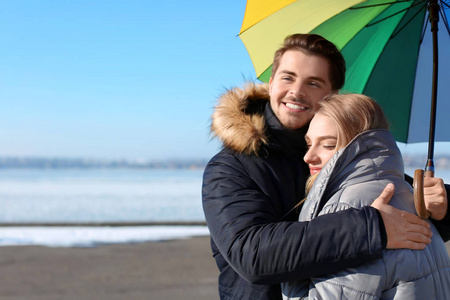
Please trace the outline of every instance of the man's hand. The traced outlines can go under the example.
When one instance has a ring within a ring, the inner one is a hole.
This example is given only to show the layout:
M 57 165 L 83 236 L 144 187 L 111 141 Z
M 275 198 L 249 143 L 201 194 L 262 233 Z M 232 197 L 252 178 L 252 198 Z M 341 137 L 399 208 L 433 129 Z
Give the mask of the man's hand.
M 447 202 L 447 195 L 443 180 L 439 178 L 429 177 L 424 177 L 424 197 L 425 205 L 426 209 L 431 213 L 430 217 L 436 220 L 442 220 L 445 216 L 447 212 L 448 203 Z
M 394 193 L 394 184 L 389 183 L 379 197 L 373 202 L 371 206 L 377 209 L 381 213 L 387 235 L 387 249 L 397 249 L 404 248 L 416 250 L 424 249 L 431 241 L 432 232 L 428 223 L 417 216 L 407 212 L 394 208 L 388 204 Z

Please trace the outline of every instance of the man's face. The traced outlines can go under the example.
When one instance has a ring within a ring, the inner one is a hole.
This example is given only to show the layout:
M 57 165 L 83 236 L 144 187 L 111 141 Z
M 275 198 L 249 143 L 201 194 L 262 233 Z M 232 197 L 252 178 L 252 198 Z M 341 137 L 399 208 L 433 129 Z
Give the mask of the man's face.
M 312 118 L 317 107 L 318 102 L 332 91 L 332 86 L 329 77 L 329 64 L 327 60 L 319 56 L 303 54 L 303 52 L 291 50 L 286 52 L 281 58 L 279 66 L 274 76 L 270 80 L 270 91 L 269 89 L 271 107 L 279 120 L 284 126 L 290 129 L 297 129 L 306 126 Z

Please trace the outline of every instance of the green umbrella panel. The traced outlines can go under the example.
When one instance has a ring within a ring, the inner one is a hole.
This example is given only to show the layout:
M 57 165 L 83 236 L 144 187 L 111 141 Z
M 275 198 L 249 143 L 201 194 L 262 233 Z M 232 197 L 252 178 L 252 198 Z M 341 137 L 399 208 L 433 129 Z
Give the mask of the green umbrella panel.
M 371 0 L 346 10 L 318 26 L 310 32 L 324 36 L 331 41 L 341 50 L 347 64 L 346 83 L 341 91 L 366 94 L 374 98 L 383 108 L 390 123 L 391 130 L 398 142 L 407 142 L 412 97 L 415 81 L 418 56 L 426 12 L 423 5 L 416 5 L 412 2 L 404 2 L 393 5 L 377 5 L 387 2 L 384 0 Z M 271 66 L 258 78 L 267 83 L 271 73 Z

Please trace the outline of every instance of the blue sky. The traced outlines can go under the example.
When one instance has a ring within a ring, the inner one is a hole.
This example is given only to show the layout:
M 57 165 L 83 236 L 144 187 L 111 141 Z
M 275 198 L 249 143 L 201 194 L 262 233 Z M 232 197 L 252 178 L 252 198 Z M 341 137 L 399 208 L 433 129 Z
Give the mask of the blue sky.
M 80 157 L 135 158 L 153 159 L 178 157 L 185 158 L 209 157 L 219 149 L 217 143 L 210 142 L 208 126 L 211 112 L 217 98 L 226 88 L 240 84 L 245 80 L 254 78 L 254 71 L 244 46 L 237 36 L 245 10 L 245 1 L 151 1 L 145 0 L 117 1 L 46 1 L 0 0 L 0 58 L 0 100 L 1 106 L 0 155 Z
M 208 158 L 218 151 L 218 143 L 209 140 L 209 118 L 217 98 L 225 89 L 255 78 L 255 73 L 245 47 L 237 36 L 245 11 L 245 1 L 151 1 L 145 0 L 117 1 L 66 1 L 0 0 L 0 119 L 0 156 L 75 157 L 145 159 L 190 158 Z M 426 145 L 407 146 L 412 151 L 426 151 Z

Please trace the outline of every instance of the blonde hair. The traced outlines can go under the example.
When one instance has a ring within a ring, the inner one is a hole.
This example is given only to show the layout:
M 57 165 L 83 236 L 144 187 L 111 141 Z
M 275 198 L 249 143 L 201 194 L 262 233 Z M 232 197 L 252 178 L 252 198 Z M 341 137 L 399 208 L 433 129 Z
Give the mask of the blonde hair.
M 338 133 L 336 147 L 336 151 L 344 147 L 354 138 L 359 134 L 366 131 L 374 129 L 388 129 L 388 122 L 380 105 L 375 101 L 369 97 L 361 94 L 332 94 L 327 96 L 319 102 L 318 109 L 315 114 L 321 114 L 329 117 L 336 123 Z M 306 195 L 308 194 L 319 173 L 309 177 L 306 183 Z M 297 206 L 301 205 L 306 199 L 305 197 Z
M 389 125 L 382 109 L 378 103 L 369 97 L 361 94 L 349 94 L 332 94 L 327 96 L 319 102 L 319 108 L 317 113 L 327 116 L 334 120 L 338 129 L 338 137 L 336 149 L 338 150 L 346 146 L 354 137 L 363 132 L 374 129 L 388 129 Z

